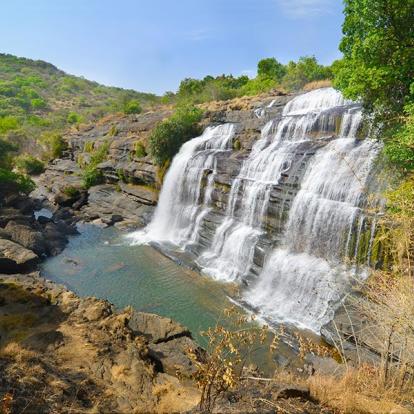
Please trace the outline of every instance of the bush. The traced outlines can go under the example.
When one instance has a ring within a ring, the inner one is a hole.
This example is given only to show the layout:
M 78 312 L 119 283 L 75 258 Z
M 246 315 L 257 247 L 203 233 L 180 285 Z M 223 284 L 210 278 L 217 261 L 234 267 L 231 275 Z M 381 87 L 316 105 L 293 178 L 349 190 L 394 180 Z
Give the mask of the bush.
M 84 167 L 84 170 L 82 175 L 84 187 L 89 188 L 92 186 L 97 185 L 102 183 L 104 179 L 103 175 L 100 169 L 97 168 L 98 164 L 99 164 L 105 160 L 107 156 L 109 148 L 109 142 L 105 141 L 101 146 L 94 150 L 91 154 L 90 161 L 88 165 Z
M 40 160 L 28 154 L 21 154 L 14 159 L 14 164 L 17 169 L 21 172 L 31 175 L 37 175 L 41 174 L 44 170 L 44 163 Z
M 5 167 L 9 165 L 9 153 L 17 151 L 18 147 L 15 145 L 7 141 L 0 138 L 0 167 Z
M 94 167 L 87 167 L 84 171 L 82 176 L 83 182 L 85 188 L 89 188 L 96 185 L 101 184 L 103 181 L 103 175 L 101 171 L 98 168 Z
M 14 191 L 16 190 L 23 193 L 27 194 L 34 190 L 35 186 L 34 182 L 28 177 L 22 174 L 16 173 L 4 168 L 0 168 L 0 193 L 6 191 Z
M 63 189 L 63 193 L 69 197 L 74 198 L 78 196 L 79 194 L 79 189 L 75 187 L 71 186 L 68 186 Z
M 139 141 L 137 141 L 134 146 L 134 151 L 136 159 L 137 158 L 141 158 L 146 156 L 147 154 L 145 147 L 143 143 Z
M 44 99 L 40 98 L 35 98 L 31 100 L 31 105 L 33 109 L 45 109 L 47 105 Z
M 45 148 L 47 157 L 50 158 L 60 158 L 65 150 L 67 149 L 67 144 L 64 140 L 62 136 L 57 132 L 46 132 L 41 135 L 39 140 L 40 144 Z
M 142 112 L 142 108 L 139 102 L 135 100 L 131 100 L 124 105 L 124 113 L 127 114 L 138 114 Z
M 149 139 L 149 151 L 155 163 L 159 166 L 172 159 L 179 150 L 182 144 L 188 140 L 200 134 L 200 128 L 198 124 L 202 117 L 202 111 L 194 106 L 186 106 L 180 108 L 168 119 L 158 124 L 151 133 Z
M 406 116 L 403 124 L 388 131 L 389 138 L 385 140 L 384 153 L 389 160 L 404 171 L 412 171 L 414 168 L 414 104 L 406 105 Z
M 77 124 L 81 122 L 81 116 L 78 114 L 74 112 L 70 112 L 67 117 L 67 119 L 66 119 L 69 124 Z
M 19 126 L 19 122 L 17 118 L 12 116 L 3 116 L 5 117 L 0 117 L 0 134 L 3 134 L 8 132 L 8 131 L 17 129 Z

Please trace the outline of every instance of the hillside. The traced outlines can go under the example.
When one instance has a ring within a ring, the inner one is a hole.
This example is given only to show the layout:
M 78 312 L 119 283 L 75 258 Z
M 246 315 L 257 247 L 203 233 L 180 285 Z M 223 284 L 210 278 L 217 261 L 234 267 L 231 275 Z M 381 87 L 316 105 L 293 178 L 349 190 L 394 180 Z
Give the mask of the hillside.
M 137 113 L 143 107 L 157 103 L 159 99 L 156 95 L 118 88 L 105 86 L 83 78 L 67 74 L 53 65 L 44 61 L 27 59 L 5 54 L 0 54 L 0 137 L 7 137 L 11 142 L 19 144 L 22 150 L 33 150 L 33 145 L 45 131 L 59 132 L 69 126 L 83 122 L 96 120 L 110 113 L 118 112 Z

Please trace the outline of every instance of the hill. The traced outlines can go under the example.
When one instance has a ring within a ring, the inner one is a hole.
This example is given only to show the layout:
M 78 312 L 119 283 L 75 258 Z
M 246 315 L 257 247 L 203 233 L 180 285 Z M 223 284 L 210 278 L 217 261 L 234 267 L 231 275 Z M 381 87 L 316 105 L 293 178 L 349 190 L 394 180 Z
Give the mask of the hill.
M 7 138 L 10 142 L 18 144 L 23 151 L 33 150 L 33 144 L 38 141 L 41 135 L 46 132 L 60 132 L 69 126 L 98 119 L 110 113 L 118 112 L 137 113 L 144 107 L 155 104 L 160 100 L 156 95 L 118 88 L 105 86 L 83 78 L 67 74 L 53 65 L 44 61 L 22 58 L 7 54 L 0 54 L 0 138 Z

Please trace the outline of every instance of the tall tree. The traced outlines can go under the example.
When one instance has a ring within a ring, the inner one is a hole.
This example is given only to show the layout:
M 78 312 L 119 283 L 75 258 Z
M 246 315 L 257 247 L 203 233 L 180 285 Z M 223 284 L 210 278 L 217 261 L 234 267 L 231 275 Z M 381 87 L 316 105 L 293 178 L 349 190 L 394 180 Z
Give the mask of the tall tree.
M 414 0 L 345 0 L 343 32 L 344 35 L 340 44 L 340 49 L 345 57 L 334 65 L 335 77 L 335 86 L 342 90 L 345 96 L 354 99 L 361 99 L 365 107 L 370 110 L 375 109 L 385 119 L 389 118 L 402 111 L 403 106 L 410 100 L 410 85 L 413 81 L 414 75 Z

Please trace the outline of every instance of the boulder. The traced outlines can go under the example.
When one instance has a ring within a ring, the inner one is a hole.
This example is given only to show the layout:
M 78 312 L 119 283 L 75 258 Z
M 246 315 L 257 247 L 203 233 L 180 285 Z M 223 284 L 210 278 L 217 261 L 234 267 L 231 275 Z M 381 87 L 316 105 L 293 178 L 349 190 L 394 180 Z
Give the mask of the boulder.
M 38 256 L 32 251 L 25 248 L 20 245 L 9 240 L 4 239 L 0 239 L 0 273 L 16 273 L 26 271 L 34 267 L 38 260 Z
M 153 314 L 133 311 L 128 322 L 128 327 L 137 335 L 144 335 L 151 343 L 159 343 L 168 341 L 174 338 L 183 337 L 185 336 L 191 338 L 191 333 L 187 328 L 176 322 L 168 318 Z
M 9 221 L 4 229 L 10 234 L 11 240 L 31 250 L 40 256 L 47 253 L 47 245 L 44 237 L 42 233 L 32 228 L 26 224 L 20 224 L 14 221 Z
M 205 353 L 190 337 L 184 336 L 165 342 L 154 344 L 150 344 L 148 348 L 150 357 L 155 363 L 156 368 L 161 372 L 164 372 L 171 375 L 175 375 L 178 371 L 181 376 L 190 377 L 195 373 L 196 367 L 189 355 L 189 351 L 191 350 L 196 353 L 199 360 L 203 360 L 205 356 Z

